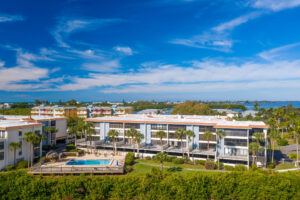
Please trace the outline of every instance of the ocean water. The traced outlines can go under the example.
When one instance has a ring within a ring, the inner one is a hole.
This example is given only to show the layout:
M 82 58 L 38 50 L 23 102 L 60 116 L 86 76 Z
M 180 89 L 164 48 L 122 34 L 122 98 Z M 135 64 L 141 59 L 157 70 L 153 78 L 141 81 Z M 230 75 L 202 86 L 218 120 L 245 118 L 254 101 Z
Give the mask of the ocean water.
M 266 109 L 271 108 L 275 108 L 283 106 L 288 106 L 290 104 L 294 106 L 292 107 L 298 108 L 296 107 L 300 107 L 300 101 L 280 101 L 278 102 L 270 102 L 262 103 L 258 103 L 259 107 L 260 108 L 264 108 Z M 239 105 L 243 105 L 249 110 L 254 110 L 254 104 L 256 103 L 242 103 Z

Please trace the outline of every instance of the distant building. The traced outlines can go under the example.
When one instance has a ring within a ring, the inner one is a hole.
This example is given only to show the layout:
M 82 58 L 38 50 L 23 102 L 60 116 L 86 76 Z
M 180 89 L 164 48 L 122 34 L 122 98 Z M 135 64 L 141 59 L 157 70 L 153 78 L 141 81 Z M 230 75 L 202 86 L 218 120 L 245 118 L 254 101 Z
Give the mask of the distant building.
M 31 113 L 31 115 L 45 116 L 60 117 L 73 117 L 77 116 L 77 108 L 75 107 L 71 107 L 53 106 L 46 106 L 40 105 L 42 106 L 37 106 L 32 108 Z
M 146 110 L 142 110 L 136 113 L 139 114 L 147 114 L 151 115 L 158 114 L 163 114 L 163 111 L 160 109 L 144 109 Z
M 224 113 L 226 113 L 227 116 L 231 118 L 234 117 L 238 116 L 239 113 L 235 111 L 228 109 L 212 109 L 214 110 L 221 114 Z
M 120 115 L 131 114 L 133 111 L 132 107 L 127 107 L 117 106 L 119 107 L 114 107 L 113 110 L 113 115 Z
M 248 117 L 246 116 L 251 115 L 252 117 L 256 117 L 256 115 L 258 112 L 259 111 L 251 110 L 247 110 L 243 112 L 242 113 L 242 117 Z
M 110 107 L 92 107 L 90 108 L 89 109 L 89 113 L 90 111 L 89 117 L 93 117 L 106 116 L 111 116 L 113 113 L 113 109 Z

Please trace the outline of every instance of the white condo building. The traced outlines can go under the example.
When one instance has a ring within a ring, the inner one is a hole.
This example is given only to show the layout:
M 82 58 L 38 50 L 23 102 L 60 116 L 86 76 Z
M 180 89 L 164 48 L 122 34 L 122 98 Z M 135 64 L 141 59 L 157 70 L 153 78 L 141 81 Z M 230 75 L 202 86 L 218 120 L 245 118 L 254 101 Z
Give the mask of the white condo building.
M 17 161 L 24 160 L 29 160 L 30 156 L 30 144 L 29 144 L 23 140 L 24 134 L 28 132 L 34 132 L 39 134 L 42 133 L 42 128 L 43 124 L 37 122 L 33 122 L 16 120 L 2 120 L 4 119 L 0 120 L 0 169 L 3 169 L 10 165 L 14 164 L 14 152 L 9 150 L 9 144 L 13 142 L 20 142 L 21 144 L 21 148 L 17 151 L 16 155 L 16 159 Z M 41 144 L 39 145 L 34 147 L 34 157 L 37 158 L 41 156 Z
M 189 147 L 192 159 L 205 159 L 208 157 L 212 159 L 219 159 L 223 162 L 229 164 L 241 164 L 250 165 L 252 160 L 249 151 L 249 145 L 255 132 L 260 132 L 265 136 L 265 141 L 261 144 L 265 149 L 256 155 L 257 163 L 262 166 L 266 165 L 266 149 L 267 126 L 264 122 L 256 121 L 235 121 L 225 116 L 201 116 L 179 115 L 150 115 L 128 114 L 127 115 L 98 117 L 86 119 L 86 121 L 94 123 L 96 132 L 92 137 L 93 143 L 93 147 L 100 149 L 112 149 L 112 145 L 107 137 L 108 132 L 113 129 L 118 131 L 119 135 L 117 138 L 118 144 L 118 151 L 135 151 L 135 145 L 129 145 L 129 139 L 126 135 L 127 130 L 134 128 L 143 134 L 144 138 L 140 145 L 140 154 L 145 155 L 153 155 L 160 151 L 160 139 L 156 136 L 156 132 L 162 130 L 167 133 L 167 137 L 163 138 L 163 146 L 164 152 L 174 156 L 182 156 L 181 147 L 183 147 L 186 154 Z M 191 130 L 194 132 L 195 136 L 189 144 L 187 138 L 183 138 L 183 143 L 175 135 L 176 129 Z M 203 135 L 206 131 L 210 131 L 214 136 L 209 145 L 207 140 L 203 139 Z M 220 140 L 216 136 L 216 132 L 219 128 L 227 134 Z M 88 145 L 86 142 L 78 145 Z

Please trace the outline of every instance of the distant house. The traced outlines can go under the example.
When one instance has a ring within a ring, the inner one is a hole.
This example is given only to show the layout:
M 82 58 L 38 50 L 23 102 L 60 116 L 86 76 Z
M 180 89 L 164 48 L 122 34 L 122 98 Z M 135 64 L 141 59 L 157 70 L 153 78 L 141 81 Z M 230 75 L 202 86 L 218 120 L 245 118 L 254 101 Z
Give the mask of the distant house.
M 164 114 L 161 112 L 164 112 L 160 109 L 144 109 L 146 110 L 142 110 L 136 113 L 139 114 L 145 114 L 149 115 L 160 114 Z
M 252 117 L 256 117 L 256 113 L 257 115 L 258 111 L 251 110 L 247 110 L 243 112 L 242 113 L 242 117 L 248 117 L 246 116 L 251 115 Z
M 221 114 L 224 113 L 226 113 L 227 116 L 231 118 L 234 117 L 238 116 L 238 112 L 228 109 L 212 109 L 214 110 Z

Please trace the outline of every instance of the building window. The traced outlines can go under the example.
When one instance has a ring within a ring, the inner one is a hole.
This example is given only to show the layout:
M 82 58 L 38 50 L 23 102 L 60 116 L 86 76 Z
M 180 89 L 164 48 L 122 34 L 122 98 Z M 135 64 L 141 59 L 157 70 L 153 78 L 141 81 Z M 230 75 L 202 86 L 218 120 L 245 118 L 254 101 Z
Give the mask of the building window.
M 40 134 L 40 130 L 36 130 L 35 132 L 36 134 Z
M 21 136 L 22 138 L 22 131 L 20 131 L 18 133 L 20 138 Z
M 199 132 L 206 132 L 204 131 L 216 132 L 216 130 L 217 129 L 213 128 L 213 126 L 199 126 Z
M 169 130 L 172 131 L 177 131 L 175 130 L 181 129 L 186 130 L 186 125 L 169 125 Z
M 247 146 L 247 140 L 245 139 L 231 139 L 225 138 L 225 145 L 232 146 Z
M 51 126 L 56 126 L 56 121 L 51 121 Z
M 247 137 L 247 130 L 239 129 L 224 129 L 224 130 L 226 134 L 226 136 L 236 136 L 243 137 Z
M 0 160 L 4 160 L 4 152 L 0 152 Z
M 4 142 L 0 142 L 0 150 L 3 150 L 4 148 Z
M 167 125 L 165 124 L 151 124 L 151 129 L 154 130 L 167 130 Z
M 110 123 L 110 128 L 123 128 L 123 123 Z
M 140 128 L 140 124 L 136 123 L 126 123 L 125 126 L 125 128 L 132 128 L 139 129 Z
M 5 138 L 5 131 L 0 131 L 0 138 Z

